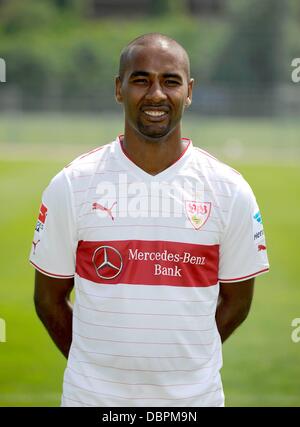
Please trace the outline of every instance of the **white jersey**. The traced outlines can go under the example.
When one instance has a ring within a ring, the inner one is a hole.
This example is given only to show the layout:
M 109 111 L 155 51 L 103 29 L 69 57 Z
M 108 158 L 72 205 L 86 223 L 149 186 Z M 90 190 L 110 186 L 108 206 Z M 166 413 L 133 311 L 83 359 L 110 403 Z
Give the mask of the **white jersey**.
M 220 371 L 222 364 L 221 342 L 215 319 L 220 282 L 239 282 L 268 271 L 268 262 L 262 222 L 255 198 L 249 186 L 240 174 L 186 141 L 187 148 L 176 162 L 158 175 L 152 176 L 135 165 L 124 152 L 121 141 L 118 137 L 115 141 L 78 158 L 56 176 L 44 192 L 30 259 L 37 270 L 52 277 L 75 278 L 75 300 L 73 310 L 73 339 L 64 376 L 62 406 L 224 406 L 224 399 Z

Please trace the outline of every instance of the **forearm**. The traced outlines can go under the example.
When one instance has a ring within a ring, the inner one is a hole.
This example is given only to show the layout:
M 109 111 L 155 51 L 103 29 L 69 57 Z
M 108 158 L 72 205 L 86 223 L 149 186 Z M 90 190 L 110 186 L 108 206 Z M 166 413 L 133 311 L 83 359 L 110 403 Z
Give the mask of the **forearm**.
M 246 318 L 248 313 L 244 308 L 236 307 L 229 303 L 225 300 L 220 297 L 217 308 L 216 315 L 216 321 L 218 330 L 221 337 L 222 343 L 231 335 L 234 331 Z
M 216 323 L 223 343 L 246 318 L 250 310 L 254 289 L 254 277 L 237 284 L 235 283 L 227 283 L 225 284 L 220 282 L 220 287 L 218 303 L 216 313 Z
M 51 306 L 43 306 L 36 304 L 36 310 L 39 317 L 42 322 L 56 345 L 66 358 L 68 358 L 68 356 L 72 340 L 72 304 L 68 301 L 64 301 L 64 302 L 52 304 Z

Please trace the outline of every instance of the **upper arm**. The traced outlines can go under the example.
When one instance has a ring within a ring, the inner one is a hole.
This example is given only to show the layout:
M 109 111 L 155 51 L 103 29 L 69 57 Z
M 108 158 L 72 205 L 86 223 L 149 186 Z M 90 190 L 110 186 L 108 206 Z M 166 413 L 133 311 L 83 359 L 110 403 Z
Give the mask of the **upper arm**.
M 254 286 L 255 278 L 250 279 L 236 283 L 220 283 L 220 289 L 219 296 L 223 301 L 235 306 L 239 310 L 245 312 L 246 315 L 250 308 L 253 297 L 254 290 Z
M 228 283 L 244 281 L 246 284 L 250 278 L 258 275 L 268 270 L 269 266 L 267 255 L 266 246 L 262 221 L 254 194 L 248 184 L 243 179 L 232 201 L 227 225 L 221 237 L 220 246 L 219 281 Z
M 36 270 L 35 273 L 35 281 L 34 300 L 36 307 L 45 307 L 50 306 L 56 303 L 60 303 L 65 301 L 69 299 L 70 294 L 74 286 L 74 278 L 59 279 L 47 276 Z
M 30 261 L 38 271 L 49 276 L 63 280 L 73 278 L 75 271 L 75 263 L 77 242 L 76 227 L 76 222 L 72 200 L 72 190 L 64 171 L 55 176 L 49 185 L 43 193 L 42 202 L 35 231 L 30 257 Z

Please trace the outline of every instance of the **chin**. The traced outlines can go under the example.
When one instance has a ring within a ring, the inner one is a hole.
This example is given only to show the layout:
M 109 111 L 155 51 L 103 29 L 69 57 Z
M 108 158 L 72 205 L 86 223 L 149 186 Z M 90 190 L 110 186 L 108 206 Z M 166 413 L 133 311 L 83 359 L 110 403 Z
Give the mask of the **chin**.
M 145 138 L 152 141 L 156 141 L 161 139 L 164 138 L 170 134 L 171 130 L 169 129 L 152 130 L 143 128 L 141 129 L 139 129 L 139 133 Z

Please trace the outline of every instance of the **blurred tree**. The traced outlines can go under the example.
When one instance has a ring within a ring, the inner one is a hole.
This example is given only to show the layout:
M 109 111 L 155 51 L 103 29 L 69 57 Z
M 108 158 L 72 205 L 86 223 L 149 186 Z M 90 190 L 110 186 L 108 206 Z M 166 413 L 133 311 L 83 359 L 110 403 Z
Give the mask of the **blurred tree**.
M 260 86 L 265 88 L 274 86 L 280 78 L 282 51 L 284 41 L 283 32 L 284 17 L 285 17 L 286 0 L 237 0 L 231 2 L 232 7 L 233 27 L 231 36 L 224 47 L 223 52 L 217 60 L 212 78 L 212 80 L 225 83 L 234 86 Z
M 51 66 L 48 62 L 46 57 L 43 57 L 37 53 L 33 52 L 30 46 L 23 45 L 17 45 L 4 55 L 9 66 L 11 81 L 15 84 L 22 88 L 23 95 L 27 98 L 33 96 L 37 96 L 41 97 L 46 86 L 47 86 L 48 80 L 51 74 Z
M 290 14 L 291 12 L 292 17 L 298 21 L 299 24 L 300 22 L 300 4 L 299 0 L 289 0 Z
M 76 15 L 84 16 L 85 13 L 84 13 L 87 7 L 86 3 L 88 3 L 84 0 L 47 0 L 51 2 L 55 5 L 56 7 L 62 11 L 67 11 L 71 12 Z
M 72 0 L 53 0 L 53 1 L 58 7 L 62 9 L 69 8 L 72 6 L 73 2 Z
M 47 0 L 40 0 L 37 2 L 34 0 L 27 0 L 26 2 L 22 0 L 10 0 L 1 4 L 0 12 L 0 23 L 3 29 L 4 33 L 20 33 L 27 30 L 33 30 L 36 28 L 40 28 L 51 24 L 57 15 L 57 11 L 55 5 Z
M 152 0 L 150 3 L 150 8 L 149 13 L 154 16 L 161 16 L 169 14 L 176 15 L 181 14 L 185 14 L 187 11 L 187 5 L 186 0 Z
M 75 97 L 96 98 L 94 93 L 109 93 L 104 103 L 107 107 L 107 99 L 113 99 L 113 79 L 118 69 L 118 57 L 123 45 L 144 32 L 161 31 L 176 39 L 187 48 L 191 58 L 192 74 L 201 85 L 220 84 L 224 86 L 240 87 L 259 88 L 256 92 L 260 94 L 264 89 L 275 87 L 280 78 L 281 66 L 285 67 L 281 81 L 290 82 L 291 59 L 300 56 L 299 46 L 300 34 L 299 16 L 300 0 L 230 0 L 231 6 L 226 14 L 214 18 L 200 17 L 194 18 L 188 15 L 173 13 L 186 3 L 178 0 L 160 0 L 155 6 L 164 4 L 166 14 L 152 18 L 127 19 L 110 19 L 88 20 L 85 13 L 75 11 L 79 4 L 85 6 L 89 2 L 82 0 L 70 0 L 57 5 L 61 0 L 8 0 L 0 2 L 0 39 L 1 55 L 9 65 L 10 82 L 24 94 L 24 102 L 35 96 L 37 102 L 47 102 L 47 94 L 56 91 L 66 97 Z

